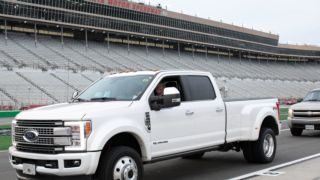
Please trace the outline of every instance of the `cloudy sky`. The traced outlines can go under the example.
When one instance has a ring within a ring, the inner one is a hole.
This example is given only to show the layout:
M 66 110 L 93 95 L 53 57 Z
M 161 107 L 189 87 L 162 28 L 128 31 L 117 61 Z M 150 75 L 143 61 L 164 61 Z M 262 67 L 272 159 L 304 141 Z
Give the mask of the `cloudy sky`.
M 161 3 L 164 9 L 167 5 L 167 9 L 192 15 L 197 15 L 198 17 L 209 18 L 231 24 L 232 23 L 236 25 L 248 27 L 267 32 L 271 32 L 275 34 L 280 34 L 280 43 L 301 44 L 311 44 L 320 46 L 320 0 L 139 0 L 146 3 L 151 2 L 152 4 Z

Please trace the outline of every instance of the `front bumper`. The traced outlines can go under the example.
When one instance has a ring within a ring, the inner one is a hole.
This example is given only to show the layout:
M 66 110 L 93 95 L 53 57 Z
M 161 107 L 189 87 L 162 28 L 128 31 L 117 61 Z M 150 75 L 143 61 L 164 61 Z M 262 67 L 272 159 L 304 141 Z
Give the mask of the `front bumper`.
M 320 118 L 298 118 L 292 117 L 294 118 L 288 118 L 288 126 L 291 128 L 298 127 L 302 127 L 306 125 L 315 125 L 315 127 L 319 127 L 320 125 Z
M 64 176 L 68 176 L 89 175 L 93 175 L 96 171 L 101 153 L 101 151 L 95 152 L 72 153 L 56 154 L 54 155 L 50 154 L 46 154 L 30 153 L 18 151 L 13 147 L 9 147 L 9 158 L 11 166 L 18 171 L 23 171 L 23 164 L 14 164 L 12 161 L 12 156 L 16 157 L 31 160 L 35 160 L 40 161 L 38 160 L 57 161 L 59 166 L 55 169 L 49 168 L 42 166 L 36 166 L 36 173 L 44 175 Z M 69 168 L 65 168 L 64 160 L 72 160 L 77 159 L 81 160 L 81 165 L 78 167 Z

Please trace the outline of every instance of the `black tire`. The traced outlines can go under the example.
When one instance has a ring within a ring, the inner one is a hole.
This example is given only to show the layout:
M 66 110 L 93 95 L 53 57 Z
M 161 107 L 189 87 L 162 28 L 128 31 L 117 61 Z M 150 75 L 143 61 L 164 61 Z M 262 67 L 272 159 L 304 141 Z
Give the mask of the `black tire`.
M 255 158 L 253 155 L 253 149 L 252 144 L 254 143 L 250 142 L 243 142 L 241 146 L 245 160 L 250 163 L 256 162 L 255 161 L 254 162 Z
M 201 153 L 192 154 L 192 155 L 183 156 L 182 158 L 185 159 L 200 159 L 204 156 L 205 152 L 201 152 Z
M 260 133 L 259 138 L 257 141 L 251 142 L 247 142 L 243 143 L 242 148 L 245 159 L 249 162 L 254 163 L 268 163 L 272 162 L 275 156 L 277 147 L 277 143 L 274 131 L 271 129 L 267 128 L 263 128 Z M 267 141 L 269 146 L 267 148 L 269 149 L 264 149 L 264 142 Z
M 137 179 L 140 180 L 143 178 L 143 168 L 142 161 L 139 154 L 133 149 L 129 147 L 121 146 L 117 147 L 115 147 L 105 152 L 101 157 L 99 167 L 96 174 L 98 180 L 114 180 L 114 176 L 119 175 L 124 175 L 126 170 L 128 170 L 126 174 L 128 176 L 137 176 Z M 120 165 L 120 168 L 116 168 L 117 165 Z M 126 165 L 124 165 L 123 164 L 121 168 L 121 162 Z M 130 168 L 131 166 L 136 168 Z M 134 173 L 136 169 L 137 173 Z
M 303 132 L 303 129 L 293 128 L 290 129 L 292 136 L 301 136 Z

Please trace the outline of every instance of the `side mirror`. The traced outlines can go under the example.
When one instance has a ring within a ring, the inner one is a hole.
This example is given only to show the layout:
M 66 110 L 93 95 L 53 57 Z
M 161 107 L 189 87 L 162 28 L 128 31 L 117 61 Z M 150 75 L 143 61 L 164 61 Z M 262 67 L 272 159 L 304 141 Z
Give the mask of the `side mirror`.
M 299 103 L 303 101 L 302 97 L 301 99 L 300 97 L 298 100 L 297 98 L 297 103 Z
M 181 99 L 180 92 L 174 87 L 168 87 L 164 89 L 164 95 L 162 96 L 152 96 L 149 101 L 151 109 L 154 110 L 158 111 L 162 109 L 163 108 L 167 108 L 179 106 L 181 103 Z
M 72 96 L 72 99 L 74 99 L 79 95 L 79 91 L 75 91 Z

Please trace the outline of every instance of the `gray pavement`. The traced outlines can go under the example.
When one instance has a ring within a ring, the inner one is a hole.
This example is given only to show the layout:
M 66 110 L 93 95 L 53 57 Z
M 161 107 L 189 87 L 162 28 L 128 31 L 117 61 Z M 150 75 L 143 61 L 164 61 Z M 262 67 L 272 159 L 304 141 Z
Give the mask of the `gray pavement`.
M 11 124 L 11 122 L 13 118 L 0 118 L 0 125 L 4 125 Z
M 225 153 L 219 152 L 215 152 L 207 153 L 203 159 L 197 160 L 189 160 L 179 159 L 162 162 L 145 166 L 145 179 L 149 180 L 161 180 L 165 179 L 170 180 L 195 180 L 199 179 L 203 180 L 222 179 L 229 179 L 278 165 L 305 157 L 316 154 L 320 152 L 320 145 L 319 140 L 320 136 L 320 132 L 304 132 L 303 136 L 299 137 L 292 137 L 289 131 L 283 131 L 278 140 L 278 147 L 276 159 L 270 164 L 248 164 L 244 159 L 242 153 L 230 152 Z M 306 171 L 302 173 L 309 173 Z
M 320 180 L 320 173 L 319 168 L 320 162 L 320 158 L 316 158 L 311 160 L 300 163 L 284 168 L 275 170 L 270 176 L 270 174 L 262 175 L 251 179 L 256 180 L 290 180 L 295 179 L 314 180 Z

